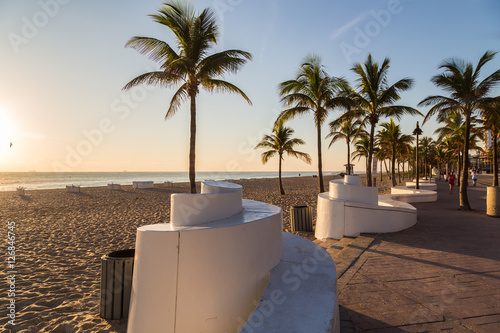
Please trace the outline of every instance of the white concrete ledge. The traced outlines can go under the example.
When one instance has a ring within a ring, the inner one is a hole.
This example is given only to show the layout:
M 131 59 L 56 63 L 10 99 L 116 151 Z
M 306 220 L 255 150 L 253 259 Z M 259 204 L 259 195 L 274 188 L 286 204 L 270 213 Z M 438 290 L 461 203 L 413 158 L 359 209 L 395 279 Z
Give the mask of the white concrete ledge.
M 136 189 L 141 189 L 154 188 L 154 182 L 152 181 L 133 181 L 133 188 Z
M 121 186 L 120 184 L 116 184 L 110 183 L 112 184 L 108 184 L 107 187 L 110 190 L 121 190 Z
M 353 201 L 372 205 L 376 205 L 378 201 L 378 189 L 375 187 L 371 187 L 361 186 L 361 176 L 344 175 L 344 179 L 338 179 L 329 181 L 329 196 L 340 200 Z
M 241 185 L 224 182 L 207 181 L 202 183 L 201 190 L 201 194 L 171 194 L 171 222 L 173 226 L 181 226 L 198 225 L 226 218 L 240 213 L 242 209 L 242 189 Z
M 397 187 L 391 187 L 391 195 L 392 199 L 401 201 L 409 203 L 428 202 L 433 202 L 437 201 L 437 193 L 436 191 L 421 189 L 418 190 L 409 188 L 402 186 Z
M 241 209 L 239 213 L 214 221 L 191 225 L 188 218 L 182 216 L 184 223 L 178 224 L 174 223 L 177 216 L 172 215 L 171 223 L 144 226 L 137 229 L 136 251 L 128 329 L 128 333 L 169 332 L 202 332 L 206 333 L 237 332 L 253 311 L 265 288 L 270 270 L 280 262 L 282 254 L 282 208 L 259 202 L 241 199 L 241 187 L 235 184 L 226 184 L 218 182 L 207 182 L 202 184 L 202 194 L 193 194 L 190 202 L 194 205 L 185 207 L 195 211 L 210 212 L 210 205 L 221 206 L 220 198 L 229 199 L 226 204 L 232 204 L 234 199 L 239 197 Z M 200 207 L 193 206 L 210 197 L 206 206 Z M 179 199 L 174 199 L 176 206 Z M 226 208 L 226 213 L 232 211 Z M 194 213 L 193 218 L 199 217 Z
M 322 239 L 331 238 L 340 239 L 346 236 L 357 236 L 361 233 L 385 233 L 401 231 L 416 224 L 417 220 L 417 209 L 408 203 L 396 200 L 389 195 L 376 195 L 377 201 L 374 205 L 371 198 L 379 190 L 375 187 L 371 188 L 362 186 L 357 186 L 342 184 L 337 181 L 330 181 L 330 192 L 326 192 L 318 194 L 317 213 L 317 218 L 315 234 L 315 238 Z M 356 200 L 356 195 L 359 195 L 360 200 Z M 353 190 L 354 186 L 358 188 Z
M 267 285 L 258 305 L 239 332 L 244 333 L 287 333 L 291 332 L 298 333 L 321 333 L 340 332 L 340 322 L 338 310 L 338 298 L 336 292 L 336 271 L 334 263 L 330 255 L 322 248 L 306 239 L 292 234 L 283 233 L 283 257 L 279 264 L 271 270 Z
M 79 193 L 80 191 L 80 186 L 76 186 L 72 185 L 70 186 L 66 186 L 66 191 L 70 193 Z
M 437 184 L 435 183 L 423 183 L 419 181 L 419 189 L 437 191 Z M 409 188 L 415 188 L 416 186 L 416 182 L 412 182 L 406 182 L 406 187 Z

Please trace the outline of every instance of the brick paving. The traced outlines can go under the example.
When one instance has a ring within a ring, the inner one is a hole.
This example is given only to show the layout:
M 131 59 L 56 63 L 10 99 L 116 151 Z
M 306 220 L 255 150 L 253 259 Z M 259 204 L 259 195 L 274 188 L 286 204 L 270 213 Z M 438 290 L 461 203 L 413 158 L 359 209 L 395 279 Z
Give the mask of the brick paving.
M 450 195 L 445 181 L 438 182 L 438 202 L 413 204 L 418 210 L 418 225 L 405 231 L 389 234 L 367 235 L 337 243 L 319 242 L 332 256 L 337 266 L 340 311 L 341 315 L 342 332 L 438 332 L 442 331 L 465 332 L 500 332 L 500 218 L 486 216 L 486 185 L 491 184 L 491 176 L 481 175 L 477 187 L 469 187 L 469 198 L 473 211 L 468 212 L 459 210 L 458 188 Z

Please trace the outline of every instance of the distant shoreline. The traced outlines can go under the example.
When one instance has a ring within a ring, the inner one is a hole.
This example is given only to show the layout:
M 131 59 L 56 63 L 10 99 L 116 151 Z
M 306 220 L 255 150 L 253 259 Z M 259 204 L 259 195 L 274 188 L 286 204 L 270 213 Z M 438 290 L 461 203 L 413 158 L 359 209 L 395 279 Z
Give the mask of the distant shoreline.
M 167 181 L 174 183 L 183 183 L 188 182 L 188 172 L 68 172 L 64 173 L 54 172 L 0 172 L 0 192 L 9 192 L 16 191 L 17 187 L 22 187 L 29 191 L 36 190 L 59 189 L 63 189 L 68 185 L 73 185 L 80 186 L 84 188 L 93 187 L 104 187 L 111 183 L 131 186 L 133 181 L 146 180 L 153 181 L 157 184 L 161 184 Z M 278 178 L 278 172 L 261 171 L 253 172 L 248 171 L 246 172 L 197 172 L 197 181 L 210 180 L 216 180 L 220 181 L 225 180 L 252 179 L 265 179 Z M 313 177 L 318 172 L 306 171 L 287 171 L 282 173 L 282 178 L 299 177 Z M 331 172 L 324 172 L 323 175 L 328 176 L 339 175 L 342 171 L 335 171 Z M 365 173 L 358 173 L 361 175 Z

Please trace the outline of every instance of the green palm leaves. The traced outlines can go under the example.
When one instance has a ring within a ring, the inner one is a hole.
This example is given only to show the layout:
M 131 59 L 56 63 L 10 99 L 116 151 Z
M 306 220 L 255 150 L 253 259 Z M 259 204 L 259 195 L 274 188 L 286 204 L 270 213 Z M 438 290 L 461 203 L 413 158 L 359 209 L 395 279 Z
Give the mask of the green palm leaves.
M 322 58 L 313 54 L 305 57 L 304 62 L 300 66 L 295 79 L 290 80 L 280 83 L 278 89 L 282 104 L 287 108 L 281 112 L 276 121 L 276 126 L 280 126 L 286 121 L 308 113 L 313 113 L 317 134 L 318 166 L 318 173 L 320 192 L 324 192 L 321 143 L 322 139 L 321 131 L 321 127 L 327 118 L 329 111 L 336 107 L 347 109 L 350 106 L 351 100 L 341 93 L 346 90 L 348 86 L 347 82 L 343 78 L 330 77 L 322 64 Z
M 366 126 L 370 125 L 369 140 L 369 145 L 367 166 L 371 166 L 374 149 L 374 143 L 375 129 L 381 117 L 388 117 L 395 118 L 399 120 L 402 115 L 421 115 L 419 111 L 409 106 L 395 105 L 394 103 L 401 99 L 400 93 L 411 88 L 413 81 L 411 78 L 405 78 L 398 81 L 391 85 L 388 84 L 388 74 L 390 66 L 390 59 L 386 57 L 381 64 L 373 61 L 371 54 L 369 54 L 366 61 L 362 64 L 357 62 L 351 70 L 357 75 L 357 90 L 351 90 L 350 97 L 353 101 L 355 106 L 348 114 L 361 120 L 361 126 Z M 367 181 L 369 187 L 373 185 L 372 181 L 371 168 L 367 167 Z
M 460 178 L 460 207 L 465 210 L 471 210 L 468 200 L 467 191 L 467 183 L 469 164 L 469 154 L 472 116 L 476 112 L 480 113 L 487 106 L 499 101 L 500 97 L 493 97 L 489 96 L 493 87 L 500 83 L 500 69 L 493 72 L 480 82 L 480 73 L 483 66 L 494 58 L 495 52 L 488 51 L 480 58 L 475 69 L 472 63 L 459 59 L 452 58 L 444 61 L 439 68 L 443 70 L 443 73 L 437 75 L 432 78 L 432 82 L 438 87 L 445 91 L 448 95 L 442 95 L 428 96 L 418 104 L 424 106 L 431 106 L 426 116 L 424 121 L 428 120 L 435 114 L 442 118 L 446 118 L 456 112 L 461 113 L 464 118 L 465 123 L 465 127 L 463 151 L 463 166 Z
M 175 48 L 163 41 L 149 37 L 132 37 L 125 46 L 132 48 L 159 64 L 160 70 L 142 74 L 135 78 L 125 85 L 124 89 L 128 89 L 141 84 L 147 84 L 170 88 L 180 85 L 172 98 L 165 116 L 166 119 L 174 115 L 182 103 L 189 100 L 191 105 L 190 111 L 191 115 L 190 135 L 189 172 L 191 193 L 196 193 L 195 178 L 196 109 L 196 97 L 199 92 L 200 87 L 208 91 L 238 93 L 251 105 L 250 100 L 242 90 L 236 86 L 219 78 L 229 73 L 236 73 L 251 57 L 250 53 L 239 50 L 229 50 L 210 54 L 212 47 L 216 44 L 219 32 L 214 13 L 211 9 L 204 9 L 201 13 L 197 14 L 194 7 L 187 3 L 181 2 L 164 3 L 157 13 L 149 16 L 156 22 L 166 27 L 174 34 L 176 42 Z
M 413 141 L 413 137 L 409 135 L 402 134 L 400 126 L 395 124 L 393 119 L 391 118 L 389 122 L 383 123 L 379 125 L 383 128 L 382 129 L 377 136 L 379 144 L 382 150 L 390 151 L 392 180 L 392 186 L 396 186 L 395 167 L 397 155 L 401 150 L 407 149 L 407 146 Z
M 294 130 L 290 128 L 282 126 L 274 127 L 273 133 L 270 135 L 265 135 L 259 144 L 254 149 L 260 148 L 269 149 L 262 153 L 262 163 L 265 164 L 273 157 L 277 155 L 279 159 L 279 180 L 280 192 L 283 196 L 285 193 L 282 185 L 281 174 L 282 162 L 284 159 L 284 154 L 303 160 L 310 165 L 311 161 L 309 154 L 294 150 L 294 146 L 306 144 L 303 140 L 296 138 L 292 138 Z

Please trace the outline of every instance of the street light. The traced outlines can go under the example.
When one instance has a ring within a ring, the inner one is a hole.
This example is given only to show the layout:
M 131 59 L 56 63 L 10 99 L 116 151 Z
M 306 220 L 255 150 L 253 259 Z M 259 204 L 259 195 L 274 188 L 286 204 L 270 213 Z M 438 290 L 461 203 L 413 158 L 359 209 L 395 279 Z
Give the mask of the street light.
M 419 143 L 418 136 L 422 134 L 424 132 L 420 129 L 419 125 L 419 123 L 417 120 L 416 127 L 411 134 L 416 135 L 416 164 L 415 168 L 416 172 L 416 187 L 415 187 L 418 191 L 419 187 L 419 183 L 418 164 L 418 157 Z

